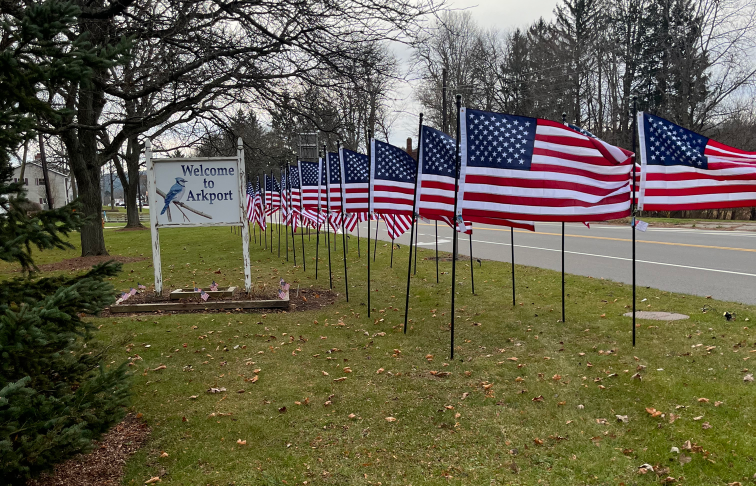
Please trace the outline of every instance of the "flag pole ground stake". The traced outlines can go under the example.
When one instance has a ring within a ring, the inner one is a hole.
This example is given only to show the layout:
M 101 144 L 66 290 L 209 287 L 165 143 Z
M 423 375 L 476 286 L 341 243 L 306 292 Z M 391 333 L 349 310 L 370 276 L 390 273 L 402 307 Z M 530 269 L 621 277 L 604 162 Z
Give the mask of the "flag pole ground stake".
M 450 359 L 454 359 L 455 312 L 456 276 L 456 265 L 458 245 L 458 232 L 456 231 L 457 219 L 460 163 L 460 142 L 461 138 L 460 127 L 461 105 L 461 95 L 456 95 L 457 119 L 457 127 L 455 157 L 455 189 L 454 208 L 452 224 L 453 238 L 452 273 L 451 302 L 450 350 Z
M 419 113 L 418 155 L 415 179 L 415 196 L 411 224 L 409 252 L 409 256 L 407 278 L 407 288 L 405 304 L 404 334 L 407 334 L 408 320 L 408 312 L 411 276 L 412 261 L 413 249 L 414 227 L 416 223 L 417 215 L 419 207 L 418 201 L 419 199 L 417 187 L 418 183 L 418 178 L 420 166 L 421 149 L 422 141 L 422 131 L 423 113 Z

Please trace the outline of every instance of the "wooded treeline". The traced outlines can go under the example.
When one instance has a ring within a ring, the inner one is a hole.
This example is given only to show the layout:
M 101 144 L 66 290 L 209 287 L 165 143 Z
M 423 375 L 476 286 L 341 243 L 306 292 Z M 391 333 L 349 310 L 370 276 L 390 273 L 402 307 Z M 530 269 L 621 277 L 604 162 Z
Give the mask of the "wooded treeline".
M 124 188 L 129 226 L 138 226 L 137 185 L 145 138 L 150 138 L 157 153 L 179 150 L 205 156 L 234 154 L 237 136 L 244 139 L 248 174 L 261 174 L 294 161 L 299 133 L 316 131 L 331 151 L 337 140 L 348 148 L 365 151 L 369 131 L 387 140 L 399 116 L 394 99 L 406 79 L 421 79 L 412 86 L 427 123 L 441 128 L 442 70 L 448 72 L 448 108 L 455 94 L 461 94 L 467 107 L 560 120 L 563 116 L 609 142 L 629 148 L 631 137 L 631 94 L 638 94 L 638 107 L 742 149 L 756 150 L 756 111 L 752 106 L 756 73 L 756 3 L 746 0 L 559 0 L 553 22 L 540 19 L 526 27 L 501 25 L 498 29 L 481 29 L 469 11 L 446 11 L 434 0 L 313 1 L 135 0 L 88 2 L 63 2 L 77 10 L 76 23 L 65 36 L 83 46 L 77 60 L 92 71 L 91 81 L 81 82 L 59 77 L 38 81 L 38 103 L 49 104 L 54 110 L 36 115 L 31 123 L 67 161 L 74 175 L 86 215 L 99 215 L 102 205 L 101 170 L 112 163 Z M 28 5 L 19 0 L 1 0 L 5 26 L 3 48 L 13 58 Z M 83 255 L 106 253 L 100 225 L 88 225 L 82 232 Z M 398 40 L 414 51 L 411 67 L 400 66 L 391 50 Z M 682 216 L 756 218 L 756 210 L 749 209 Z M 28 55 L 45 59 L 43 48 Z
M 555 9 L 555 21 L 538 20 L 528 27 L 507 32 L 483 30 L 474 22 L 470 13 L 448 12 L 441 16 L 434 29 L 428 31 L 415 56 L 423 77 L 419 98 L 436 127 L 441 125 L 442 69 L 447 70 L 450 97 L 460 92 L 467 107 L 559 120 L 563 116 L 608 142 L 631 149 L 631 95 L 638 96 L 638 109 L 666 118 L 680 125 L 744 150 L 756 151 L 756 110 L 753 105 L 755 73 L 756 3 L 738 0 L 563 0 Z M 756 219 L 756 208 L 649 214 L 654 216 L 729 219 Z

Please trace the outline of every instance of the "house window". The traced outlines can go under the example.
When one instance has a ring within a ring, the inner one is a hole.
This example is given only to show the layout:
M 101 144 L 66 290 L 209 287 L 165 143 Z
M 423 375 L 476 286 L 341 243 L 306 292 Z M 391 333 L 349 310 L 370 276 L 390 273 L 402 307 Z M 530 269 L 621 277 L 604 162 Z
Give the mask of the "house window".
M 44 185 L 44 179 L 36 178 L 35 181 L 37 182 L 35 182 L 37 186 Z

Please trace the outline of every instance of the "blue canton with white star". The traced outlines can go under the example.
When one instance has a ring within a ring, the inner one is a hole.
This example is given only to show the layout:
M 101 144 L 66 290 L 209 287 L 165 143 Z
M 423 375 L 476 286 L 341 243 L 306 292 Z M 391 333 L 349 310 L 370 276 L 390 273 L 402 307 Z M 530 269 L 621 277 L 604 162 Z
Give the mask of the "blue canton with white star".
M 423 125 L 422 130 L 422 156 L 423 160 L 422 173 L 443 176 L 455 177 L 455 159 L 456 143 L 455 139 L 440 131 Z
M 328 153 L 327 155 L 328 169 L 330 177 L 329 178 L 329 184 L 341 184 L 340 164 L 339 157 L 337 153 Z
M 301 183 L 302 187 L 309 186 L 309 187 L 318 186 L 318 163 L 310 162 L 300 161 L 300 165 L 302 177 Z
M 707 138 L 664 119 L 644 113 L 643 119 L 645 138 L 645 156 L 647 164 L 671 166 L 672 165 L 680 165 L 703 169 L 708 169 L 707 157 L 703 153 L 708 142 Z
M 276 192 L 276 193 L 280 192 L 280 186 L 278 182 L 275 178 L 274 176 L 268 176 L 266 173 L 265 177 L 266 189 L 267 192 Z
M 299 176 L 297 166 L 296 166 L 291 165 L 289 173 L 290 177 L 290 187 L 294 189 L 299 189 L 300 187 L 299 180 Z
M 467 127 L 467 166 L 486 167 L 501 169 L 529 170 L 531 166 L 537 121 L 533 118 L 466 109 L 466 117 Z
M 406 151 L 387 143 L 375 140 L 375 171 L 374 175 L 375 179 L 384 180 L 388 180 L 396 182 L 415 182 L 416 162 Z
M 347 149 L 343 149 L 344 161 L 345 183 L 368 183 L 368 156 Z
M 577 132 L 581 134 L 590 138 L 597 138 L 596 136 L 587 130 L 583 129 L 583 128 L 576 125 L 570 124 L 568 122 L 568 127 Z

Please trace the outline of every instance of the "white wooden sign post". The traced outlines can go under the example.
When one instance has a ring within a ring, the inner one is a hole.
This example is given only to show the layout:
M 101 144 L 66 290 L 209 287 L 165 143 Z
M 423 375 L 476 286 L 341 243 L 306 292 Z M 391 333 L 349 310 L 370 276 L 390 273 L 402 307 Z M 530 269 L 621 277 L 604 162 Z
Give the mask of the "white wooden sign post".
M 145 143 L 145 150 L 150 208 L 150 225 L 152 241 L 152 249 L 156 294 L 161 296 L 163 287 L 160 250 L 159 228 L 164 227 L 235 226 L 241 226 L 246 292 L 251 291 L 251 272 L 249 252 L 249 224 L 247 218 L 245 190 L 246 182 L 243 146 L 239 137 L 236 157 L 194 158 L 169 158 L 153 159 L 149 139 Z

